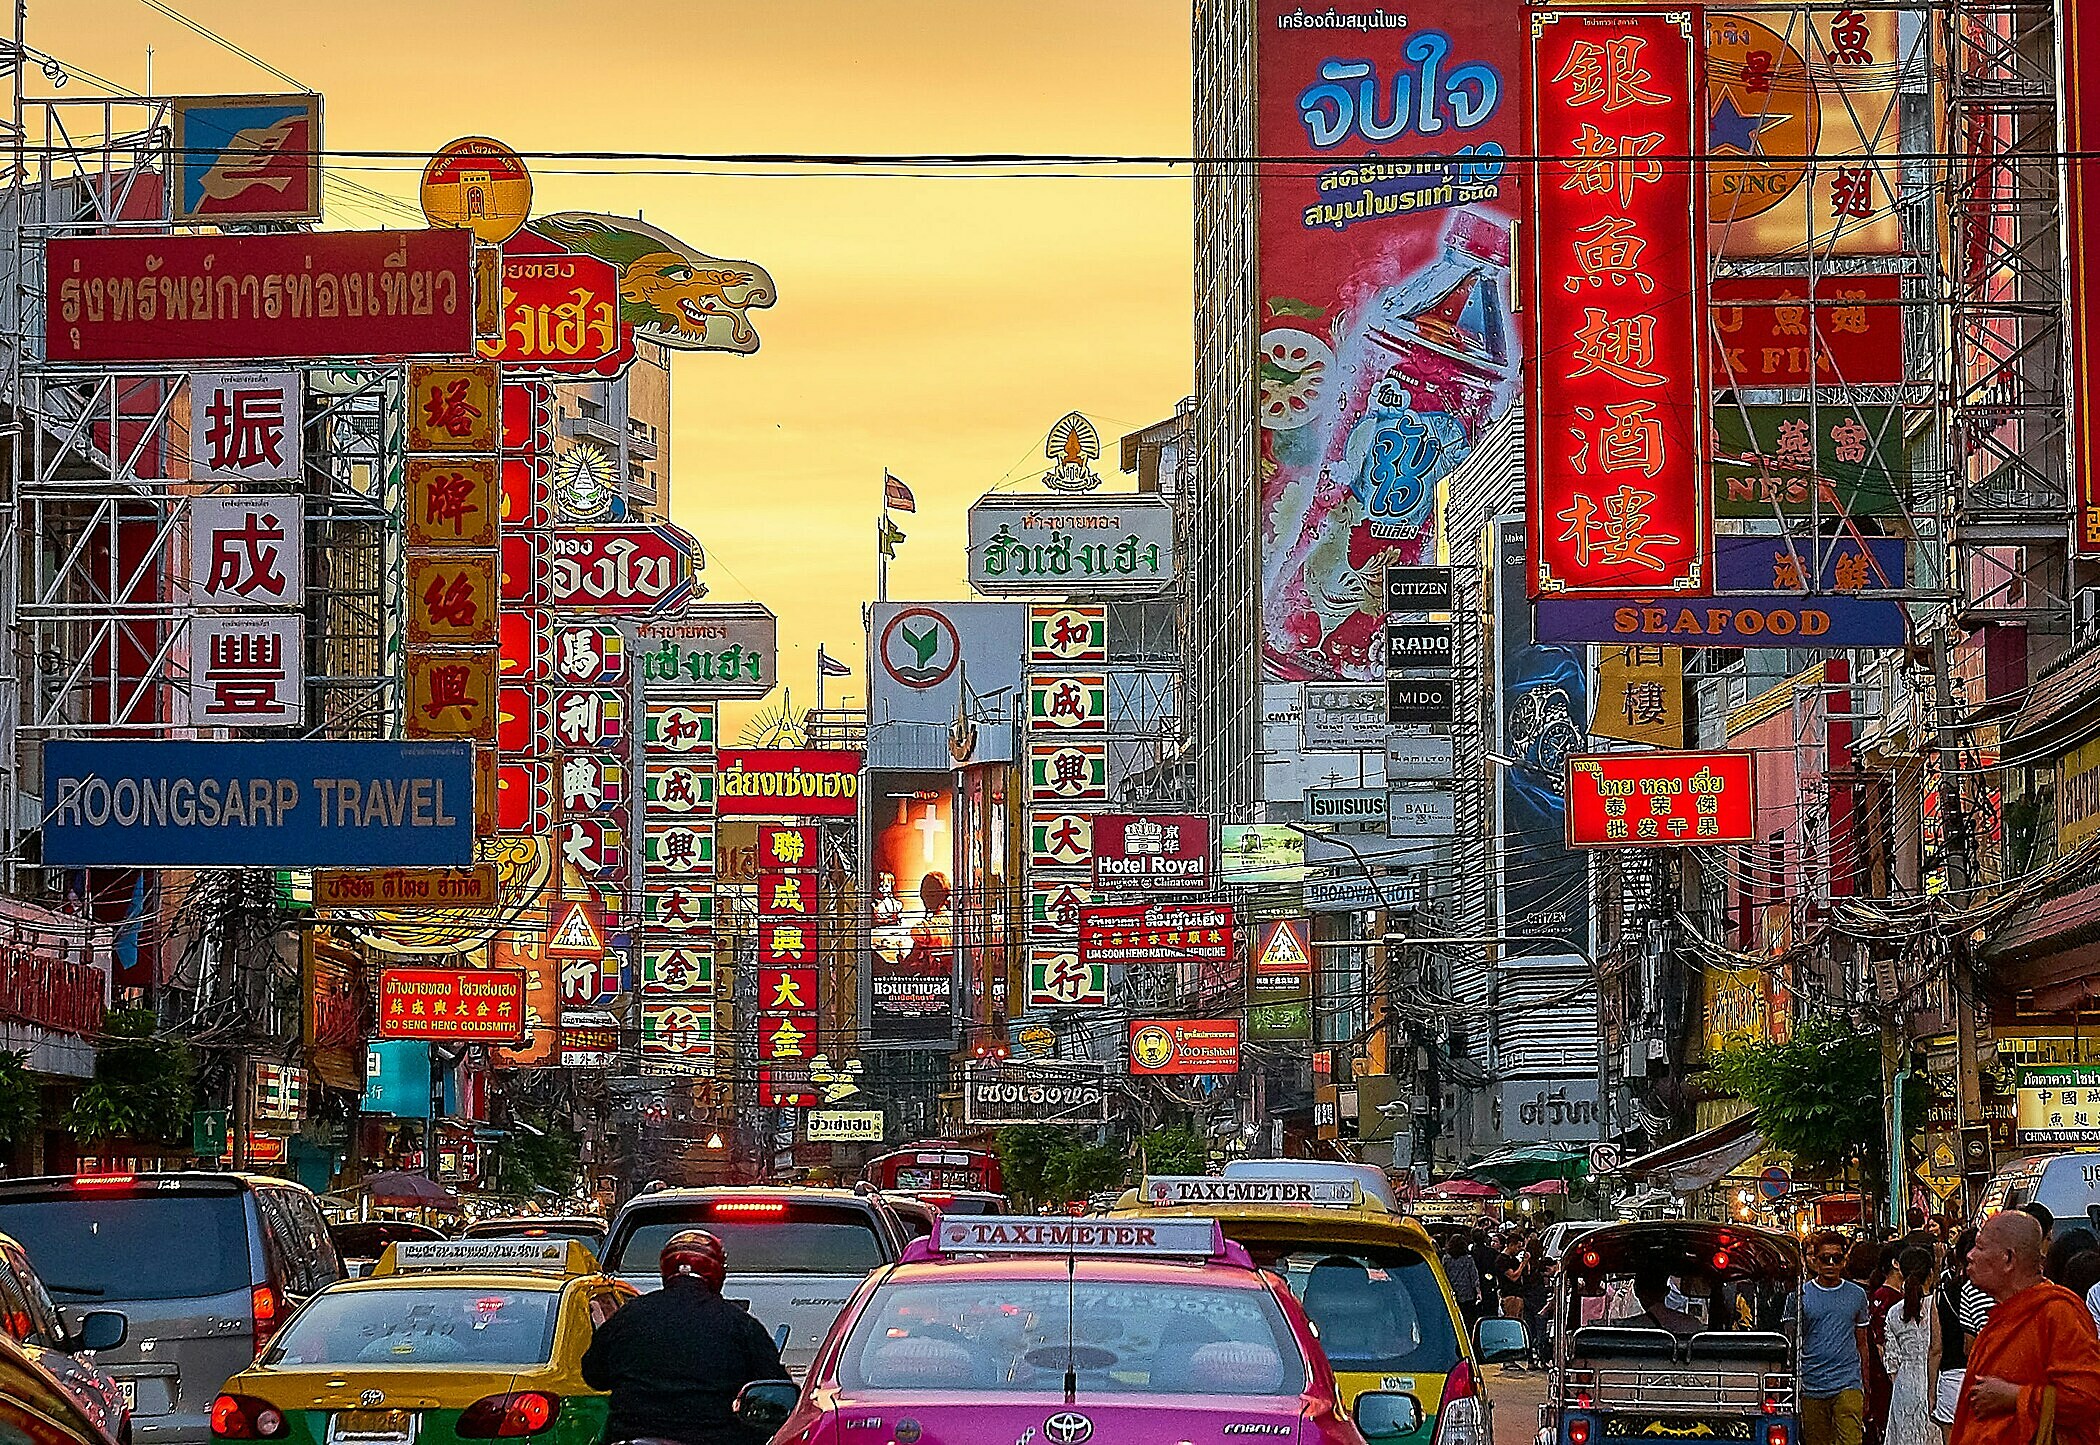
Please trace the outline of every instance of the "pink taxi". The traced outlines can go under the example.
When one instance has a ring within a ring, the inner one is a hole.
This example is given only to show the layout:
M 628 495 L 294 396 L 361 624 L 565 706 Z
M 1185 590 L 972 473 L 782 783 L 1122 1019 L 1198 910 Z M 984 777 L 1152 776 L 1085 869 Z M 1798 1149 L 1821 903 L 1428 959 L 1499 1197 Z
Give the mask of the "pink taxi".
M 1282 1278 L 1262 1270 L 1209 1219 L 945 1216 L 933 1236 L 913 1242 L 897 1265 L 873 1275 L 851 1298 L 817 1354 L 801 1390 L 783 1382 L 751 1384 L 737 1400 L 738 1416 L 780 1445 L 1179 1445 L 1242 1445 L 1253 1440 L 1352 1445 L 1408 1437 L 1422 1425 L 1421 1404 L 1412 1395 L 1369 1391 L 1345 1412 L 1329 1363 L 1305 1314 Z

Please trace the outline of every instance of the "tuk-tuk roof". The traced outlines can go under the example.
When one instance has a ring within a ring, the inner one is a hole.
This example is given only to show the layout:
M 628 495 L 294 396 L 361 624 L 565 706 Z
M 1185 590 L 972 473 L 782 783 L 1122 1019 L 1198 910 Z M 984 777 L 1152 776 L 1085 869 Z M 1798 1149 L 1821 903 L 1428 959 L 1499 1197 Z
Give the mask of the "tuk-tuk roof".
M 1713 1273 L 1725 1277 L 1798 1277 L 1802 1269 L 1800 1244 L 1791 1235 L 1755 1227 L 1698 1220 L 1655 1220 L 1609 1224 L 1580 1234 L 1570 1243 L 1566 1272 L 1571 1276 L 1587 1268 L 1592 1254 L 1615 1270 L 1633 1266 L 1646 1257 L 1661 1263 L 1699 1256 Z M 1726 1255 L 1726 1265 L 1714 1263 Z

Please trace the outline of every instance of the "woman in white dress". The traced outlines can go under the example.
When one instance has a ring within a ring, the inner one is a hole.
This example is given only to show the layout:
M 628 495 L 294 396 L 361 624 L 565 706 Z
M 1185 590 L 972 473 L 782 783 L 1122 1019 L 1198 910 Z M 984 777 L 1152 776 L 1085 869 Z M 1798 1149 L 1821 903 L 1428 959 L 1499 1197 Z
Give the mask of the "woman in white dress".
M 1941 1445 L 1942 1436 L 1933 1419 L 1934 1384 L 1929 1367 L 1939 1348 L 1939 1319 L 1931 1297 L 1937 1268 L 1933 1252 L 1918 1245 L 1905 1249 L 1898 1260 L 1903 1282 L 1903 1297 L 1887 1311 L 1883 1326 L 1883 1356 L 1892 1382 L 1884 1445 Z

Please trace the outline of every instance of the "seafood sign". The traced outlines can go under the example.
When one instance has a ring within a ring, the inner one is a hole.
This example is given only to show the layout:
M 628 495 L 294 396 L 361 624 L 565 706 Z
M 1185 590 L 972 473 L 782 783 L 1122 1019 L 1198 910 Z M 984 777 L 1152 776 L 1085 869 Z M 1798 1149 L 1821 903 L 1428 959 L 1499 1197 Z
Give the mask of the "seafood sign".
M 52 362 L 248 360 L 463 355 L 474 350 L 470 235 L 462 230 L 239 235 L 178 235 L 57 238 L 47 246 L 46 353 Z
M 1506 160 L 1523 142 L 1518 92 L 1527 14 L 1521 6 L 1445 7 L 1429 12 L 1364 0 L 1338 0 L 1309 14 L 1296 0 L 1259 0 L 1256 10 L 1258 140 L 1262 155 L 1315 156 L 1317 163 L 1264 172 L 1258 225 L 1261 590 L 1264 675 L 1275 681 L 1371 680 L 1382 675 L 1383 568 L 1436 561 L 1437 489 L 1509 405 L 1519 380 L 1521 344 L 1509 310 L 1510 224 L 1516 213 L 1517 174 Z

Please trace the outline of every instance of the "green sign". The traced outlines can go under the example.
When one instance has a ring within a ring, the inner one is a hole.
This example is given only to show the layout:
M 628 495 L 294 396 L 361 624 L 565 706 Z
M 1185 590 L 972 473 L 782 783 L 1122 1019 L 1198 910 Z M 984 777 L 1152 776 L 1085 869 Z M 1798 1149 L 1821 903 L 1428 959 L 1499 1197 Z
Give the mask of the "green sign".
M 1836 405 L 1817 406 L 1744 406 L 1725 400 L 1716 404 L 1711 462 L 1716 516 L 1736 519 L 1807 515 L 1813 502 L 1824 515 L 1884 515 L 1901 512 L 1899 498 L 1909 491 L 1903 448 L 1903 411 L 1897 407 Z
M 1311 1039 L 1311 1002 L 1300 998 L 1293 1001 L 1255 1005 L 1250 1008 L 1248 1018 L 1248 1037 L 1251 1042 L 1278 1042 L 1303 1041 Z
M 230 1150 L 230 1120 L 228 1110 L 199 1111 L 193 1114 L 193 1130 L 192 1149 L 198 1156 L 215 1159 L 226 1157 Z

